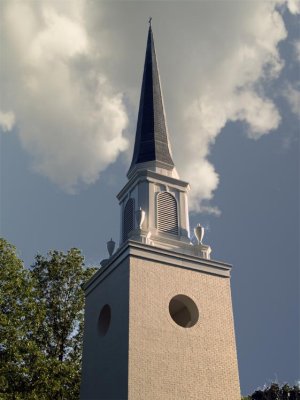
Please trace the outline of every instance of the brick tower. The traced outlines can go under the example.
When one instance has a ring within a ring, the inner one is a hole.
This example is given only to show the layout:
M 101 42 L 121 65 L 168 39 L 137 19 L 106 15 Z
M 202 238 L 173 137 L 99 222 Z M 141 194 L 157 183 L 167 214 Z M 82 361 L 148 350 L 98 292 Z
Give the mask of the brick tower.
M 210 259 L 210 247 L 202 243 L 203 229 L 200 225 L 194 230 L 199 243 L 195 245 L 190 242 L 188 207 L 189 184 L 180 179 L 175 168 L 170 148 L 151 24 L 149 29 L 134 151 L 126 185 L 117 196 L 121 207 L 121 231 L 119 248 L 103 265 L 85 286 L 86 301 L 81 394 L 81 400 L 127 399 L 135 400 L 240 400 L 240 392 L 230 285 L 230 265 Z

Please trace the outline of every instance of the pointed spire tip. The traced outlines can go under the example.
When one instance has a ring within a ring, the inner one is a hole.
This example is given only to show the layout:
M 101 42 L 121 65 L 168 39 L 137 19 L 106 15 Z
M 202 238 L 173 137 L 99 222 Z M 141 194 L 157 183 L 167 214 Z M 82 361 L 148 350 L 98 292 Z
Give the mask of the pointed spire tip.
M 150 27 L 151 27 L 152 19 L 152 17 L 149 17 L 149 22 L 148 20 L 149 26 Z
M 174 166 L 170 149 L 166 122 L 165 117 L 160 80 L 151 25 L 151 16 L 149 19 L 149 28 L 147 40 L 144 69 L 139 109 L 134 150 L 133 155 L 132 162 L 128 173 L 130 173 L 137 164 L 143 164 L 147 162 L 152 162 L 156 165 L 164 165 L 166 169 L 173 170 Z

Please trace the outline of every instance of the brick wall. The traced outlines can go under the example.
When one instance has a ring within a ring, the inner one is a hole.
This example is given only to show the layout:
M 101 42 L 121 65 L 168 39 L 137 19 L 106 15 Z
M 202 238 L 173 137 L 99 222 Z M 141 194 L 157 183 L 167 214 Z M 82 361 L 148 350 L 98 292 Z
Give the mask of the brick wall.
M 128 396 L 129 400 L 193 400 L 240 400 L 240 392 L 231 298 L 230 279 L 205 273 L 132 257 L 130 261 L 129 342 L 129 355 Z M 188 295 L 197 304 L 199 311 L 199 319 L 197 324 L 189 329 L 178 326 L 169 315 L 169 303 L 172 297 L 179 294 Z

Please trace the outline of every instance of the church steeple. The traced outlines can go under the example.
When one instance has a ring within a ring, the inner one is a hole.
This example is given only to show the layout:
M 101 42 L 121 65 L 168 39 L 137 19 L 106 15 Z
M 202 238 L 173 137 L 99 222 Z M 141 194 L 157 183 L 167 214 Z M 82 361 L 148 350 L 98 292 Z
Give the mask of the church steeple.
M 177 249 L 177 251 L 190 251 L 191 245 L 189 229 L 188 198 L 189 184 L 179 179 L 172 157 L 169 143 L 159 75 L 152 30 L 150 22 L 148 34 L 144 69 L 134 150 L 132 162 L 128 174 L 128 181 L 117 197 L 121 207 L 121 227 L 120 244 L 125 243 L 128 239 L 167 249 Z
M 153 167 L 158 167 L 171 172 L 174 168 L 174 163 L 172 159 L 169 142 L 165 115 L 160 80 L 157 61 L 150 18 L 144 69 L 138 116 L 134 150 L 132 161 L 128 174 L 130 176 L 135 167 L 140 168 L 144 166 L 149 169 L 149 164 Z
M 85 316 L 81 400 L 96 399 L 100 400 L 115 399 L 139 400 L 168 399 L 241 400 L 236 353 L 230 289 L 230 265 L 210 259 L 210 247 L 202 243 L 204 228 L 198 225 L 194 231 L 198 244 L 193 243 L 189 236 L 188 196 L 189 184 L 177 177 L 169 147 L 158 72 L 151 27 L 149 27 L 146 57 L 134 154 L 127 182 L 118 195 L 121 213 L 120 246 L 113 255 L 114 241 L 108 242 L 109 259 L 102 260 L 101 267 L 85 285 Z

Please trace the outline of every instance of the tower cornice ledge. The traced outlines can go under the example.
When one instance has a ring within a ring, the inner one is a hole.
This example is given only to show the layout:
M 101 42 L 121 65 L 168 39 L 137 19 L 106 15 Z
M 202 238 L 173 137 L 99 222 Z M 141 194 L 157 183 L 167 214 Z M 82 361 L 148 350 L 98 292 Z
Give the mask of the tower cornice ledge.
M 111 258 L 107 264 L 99 269 L 83 287 L 85 291 L 86 296 L 116 268 L 128 258 L 137 258 L 154 262 L 166 265 L 166 267 L 174 267 L 196 271 L 196 272 L 214 275 L 225 278 L 230 278 L 232 265 L 218 261 L 204 259 L 200 257 L 186 254 L 181 254 L 171 250 L 162 249 L 150 245 L 144 244 L 130 240 L 127 240 Z
M 131 187 L 134 187 L 139 181 L 145 180 L 149 182 L 153 182 L 157 184 L 162 184 L 169 185 L 179 190 L 189 191 L 190 187 L 189 183 L 176 178 L 160 174 L 156 172 L 142 169 L 143 170 L 136 170 L 135 174 L 131 176 L 131 178 L 120 192 L 118 193 L 117 198 L 120 202 Z

